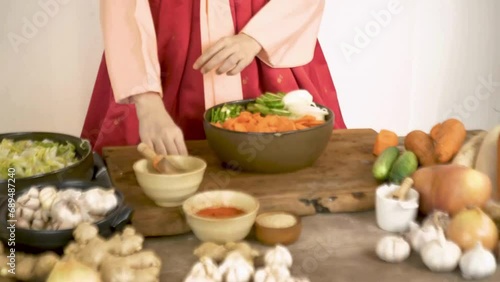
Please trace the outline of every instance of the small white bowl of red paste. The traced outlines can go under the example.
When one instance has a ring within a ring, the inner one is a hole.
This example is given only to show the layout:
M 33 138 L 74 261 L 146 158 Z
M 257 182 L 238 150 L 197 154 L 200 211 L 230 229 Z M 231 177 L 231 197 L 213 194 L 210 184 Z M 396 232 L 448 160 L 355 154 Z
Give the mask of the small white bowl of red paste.
M 224 243 L 241 241 L 247 237 L 251 230 L 255 221 L 260 205 L 257 199 L 249 194 L 237 191 L 227 190 L 214 190 L 196 194 L 188 199 L 183 203 L 183 209 L 188 224 L 195 235 L 199 240 L 207 242 Z

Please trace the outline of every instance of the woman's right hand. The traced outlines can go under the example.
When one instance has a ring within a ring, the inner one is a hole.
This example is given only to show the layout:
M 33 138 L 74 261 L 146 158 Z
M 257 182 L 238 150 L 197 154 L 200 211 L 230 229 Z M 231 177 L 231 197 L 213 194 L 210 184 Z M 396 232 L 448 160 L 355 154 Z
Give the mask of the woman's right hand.
M 142 142 L 153 148 L 157 154 L 168 155 L 186 155 L 188 154 L 182 131 L 175 123 L 166 110 L 161 97 L 156 93 L 145 93 L 134 96 L 134 100 L 136 107 L 137 114 L 139 122 L 139 134 Z

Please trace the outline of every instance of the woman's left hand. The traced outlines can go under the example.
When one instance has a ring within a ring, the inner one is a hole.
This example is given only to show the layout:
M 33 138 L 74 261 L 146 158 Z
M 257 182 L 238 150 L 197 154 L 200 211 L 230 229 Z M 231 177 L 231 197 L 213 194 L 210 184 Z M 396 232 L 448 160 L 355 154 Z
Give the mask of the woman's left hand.
M 252 62 L 256 55 L 261 51 L 262 47 L 255 39 L 245 34 L 240 33 L 236 35 L 227 37 L 221 39 L 203 53 L 196 61 L 193 67 L 194 69 L 199 70 L 203 73 L 207 73 L 217 68 L 216 73 L 220 75 L 221 74 L 234 75 L 239 73 Z

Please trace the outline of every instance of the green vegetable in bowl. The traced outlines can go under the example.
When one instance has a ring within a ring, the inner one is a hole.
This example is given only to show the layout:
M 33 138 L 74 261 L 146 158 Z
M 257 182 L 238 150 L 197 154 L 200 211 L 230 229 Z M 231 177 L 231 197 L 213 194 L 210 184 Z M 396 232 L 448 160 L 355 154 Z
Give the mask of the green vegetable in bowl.
M 217 122 L 223 122 L 230 118 L 233 118 L 239 116 L 239 115 L 243 109 L 244 108 L 240 105 L 230 105 L 226 104 L 221 107 L 213 109 L 212 108 L 210 122 L 216 123 Z
M 283 101 L 283 97 L 285 96 L 285 93 L 273 93 L 267 92 L 262 95 L 258 97 L 254 103 L 250 103 L 245 106 L 239 105 L 235 105 L 225 104 L 221 107 L 216 108 L 211 111 L 210 120 L 211 123 L 222 123 L 228 119 L 238 117 L 242 111 L 248 111 L 254 113 L 259 113 L 263 115 L 273 114 L 275 115 L 288 116 L 292 113 L 285 109 L 285 105 Z
M 260 113 L 263 115 L 273 114 L 275 115 L 288 116 L 292 113 L 285 109 L 285 105 L 283 101 L 284 93 L 279 93 L 275 94 L 267 92 L 257 98 L 255 103 L 251 103 L 247 105 L 246 110 L 255 113 Z
M 49 140 L 38 141 L 26 140 L 15 141 L 10 139 L 3 139 L 0 143 L 0 180 L 4 180 L 8 178 L 8 169 L 13 167 L 16 171 L 16 177 L 22 178 L 34 176 L 47 173 L 58 170 L 73 164 L 78 161 L 76 154 L 75 146 L 68 142 L 64 144 L 59 143 Z

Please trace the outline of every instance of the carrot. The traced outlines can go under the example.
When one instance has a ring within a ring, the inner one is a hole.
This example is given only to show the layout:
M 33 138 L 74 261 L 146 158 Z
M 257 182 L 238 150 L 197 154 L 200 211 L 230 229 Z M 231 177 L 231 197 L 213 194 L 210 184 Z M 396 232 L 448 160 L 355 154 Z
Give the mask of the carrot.
M 445 121 L 443 123 L 437 124 L 431 129 L 431 136 L 434 141 L 435 153 L 436 158 L 439 163 L 446 163 L 450 161 L 456 154 L 460 149 L 464 142 L 466 138 L 467 133 L 464 125 L 461 121 L 452 118 Z
M 389 147 L 396 146 L 399 144 L 399 140 L 397 134 L 389 130 L 383 129 L 378 133 L 378 134 L 375 141 L 373 149 L 373 154 L 376 156 L 380 155 L 385 149 Z

